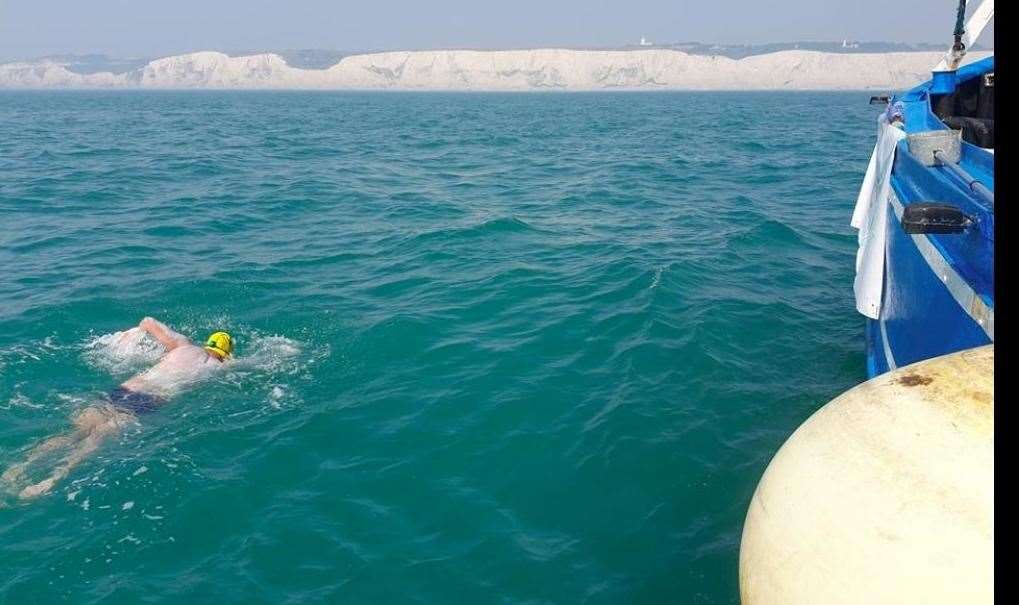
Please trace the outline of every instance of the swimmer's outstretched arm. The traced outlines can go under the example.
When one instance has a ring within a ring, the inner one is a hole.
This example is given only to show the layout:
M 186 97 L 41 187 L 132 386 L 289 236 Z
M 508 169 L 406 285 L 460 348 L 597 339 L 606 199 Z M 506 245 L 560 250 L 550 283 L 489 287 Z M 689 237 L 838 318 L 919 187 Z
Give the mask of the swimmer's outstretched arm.
M 151 317 L 146 317 L 139 323 L 139 327 L 151 335 L 163 345 L 167 351 L 173 350 L 179 346 L 191 343 L 188 338 L 174 331 L 164 324 Z

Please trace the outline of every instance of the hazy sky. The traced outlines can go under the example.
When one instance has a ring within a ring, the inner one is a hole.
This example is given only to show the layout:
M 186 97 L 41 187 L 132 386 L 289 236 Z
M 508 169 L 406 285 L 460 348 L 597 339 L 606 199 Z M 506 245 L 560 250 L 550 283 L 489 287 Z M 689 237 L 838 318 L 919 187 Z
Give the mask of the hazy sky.
M 747 43 L 855 39 L 868 41 L 949 42 L 957 0 L 703 0 L 698 2 L 681 0 L 439 0 L 414 2 L 299 0 L 0 0 L 0 58 L 22 58 L 55 53 L 103 53 L 121 57 L 162 55 L 197 50 L 328 49 L 348 51 L 399 49 L 617 46 L 636 42 L 643 35 L 656 42 L 693 41 L 720 43 Z

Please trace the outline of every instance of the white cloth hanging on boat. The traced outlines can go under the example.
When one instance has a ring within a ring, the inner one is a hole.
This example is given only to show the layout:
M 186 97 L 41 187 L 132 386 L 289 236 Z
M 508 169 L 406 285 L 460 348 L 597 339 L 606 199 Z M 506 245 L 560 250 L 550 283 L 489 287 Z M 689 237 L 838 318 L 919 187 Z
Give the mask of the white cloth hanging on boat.
M 890 125 L 883 112 L 878 119 L 878 138 L 856 203 L 851 225 L 859 230 L 858 237 L 859 247 L 856 260 L 856 275 L 854 286 L 857 310 L 862 314 L 873 319 L 879 319 L 881 310 L 887 231 L 887 217 L 891 179 L 891 173 L 897 143 L 906 137 L 906 132 Z

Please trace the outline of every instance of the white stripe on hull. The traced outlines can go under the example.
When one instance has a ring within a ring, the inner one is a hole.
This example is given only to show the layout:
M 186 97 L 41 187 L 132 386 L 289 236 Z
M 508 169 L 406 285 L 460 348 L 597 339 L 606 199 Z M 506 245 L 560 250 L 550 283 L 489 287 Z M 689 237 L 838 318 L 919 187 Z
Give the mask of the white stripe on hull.
M 963 309 L 983 330 L 993 343 L 994 340 L 994 312 L 961 276 L 957 273 L 927 236 L 922 234 L 911 234 L 911 238 L 928 265 L 944 284 L 953 297 Z M 888 196 L 897 218 L 901 222 L 904 207 L 893 190 Z M 883 317 L 880 326 L 885 342 L 886 358 L 890 358 Z M 891 362 L 888 367 L 895 367 Z

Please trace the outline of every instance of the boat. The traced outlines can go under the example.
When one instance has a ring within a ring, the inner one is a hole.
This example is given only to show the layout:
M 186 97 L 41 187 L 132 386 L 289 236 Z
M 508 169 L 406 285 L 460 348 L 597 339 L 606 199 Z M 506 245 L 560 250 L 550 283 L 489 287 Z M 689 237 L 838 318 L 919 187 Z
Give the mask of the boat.
M 954 42 L 928 81 L 888 99 L 888 107 L 878 118 L 878 138 L 857 202 L 851 224 L 860 230 L 855 289 L 857 310 L 867 317 L 866 334 L 867 373 L 871 378 L 906 364 L 994 342 L 994 56 L 959 67 L 969 48 L 993 15 L 993 1 L 981 3 L 964 26 L 965 1 L 960 2 Z
M 769 463 L 750 501 L 741 539 L 739 569 L 740 599 L 743 605 L 954 603 L 991 604 L 994 594 L 994 55 L 962 66 L 965 52 L 993 16 L 993 2 L 985 0 L 963 24 L 967 2 L 960 0 L 952 46 L 928 81 L 890 99 L 878 120 L 878 137 L 851 222 L 860 230 L 854 287 L 857 309 L 867 317 L 867 368 L 870 378 L 821 407 L 788 438 Z

